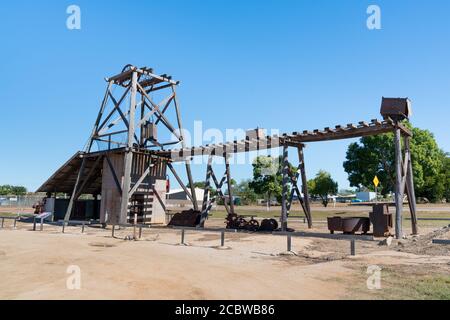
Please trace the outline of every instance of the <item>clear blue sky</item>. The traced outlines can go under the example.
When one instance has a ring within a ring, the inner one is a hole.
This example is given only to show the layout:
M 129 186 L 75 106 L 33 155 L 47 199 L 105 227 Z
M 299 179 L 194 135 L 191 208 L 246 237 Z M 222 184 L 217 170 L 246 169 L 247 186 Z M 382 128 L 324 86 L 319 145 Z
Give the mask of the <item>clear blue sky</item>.
M 255 127 L 276 128 L 288 132 L 345 124 L 379 117 L 380 96 L 409 97 L 413 100 L 413 123 L 434 133 L 441 148 L 450 152 L 449 126 L 450 112 L 450 42 L 449 1 L 415 1 L 407 0 L 385 1 L 299 1 L 75 1 L 7 1 L 0 4 L 0 101 L 1 105 L 0 128 L 1 135 L 0 184 L 19 184 L 34 190 L 71 156 L 85 144 L 94 121 L 105 87 L 104 77 L 117 73 L 127 63 L 153 67 L 157 72 L 170 74 L 182 81 L 179 91 L 184 124 L 190 130 L 195 120 L 203 120 L 203 126 L 222 129 Z M 337 179 L 341 188 L 348 186 L 347 176 L 342 167 L 347 146 L 351 141 L 310 144 L 306 150 L 307 171 L 310 178 L 320 169 L 326 169 Z M 71 4 L 79 5 L 82 12 L 82 29 L 71 31 L 66 28 L 66 7 Z M 379 4 L 382 14 L 382 30 L 368 30 L 366 26 L 366 10 L 369 4 Z M 251 176 L 251 165 L 232 167 L 235 178 L 239 180 Z M 205 166 L 194 166 L 195 181 L 204 179 Z

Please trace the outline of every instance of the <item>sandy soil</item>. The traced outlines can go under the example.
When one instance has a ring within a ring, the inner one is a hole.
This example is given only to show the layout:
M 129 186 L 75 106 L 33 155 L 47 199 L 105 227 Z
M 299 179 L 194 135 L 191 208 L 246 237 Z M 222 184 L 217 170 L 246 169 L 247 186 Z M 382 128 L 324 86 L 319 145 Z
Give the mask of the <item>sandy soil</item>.
M 349 258 L 349 241 L 309 238 L 293 238 L 293 250 L 296 255 L 282 255 L 286 249 L 286 237 L 267 234 L 226 233 L 226 249 L 218 249 L 220 234 L 189 231 L 185 234 L 188 246 L 179 245 L 181 231 L 166 229 L 156 229 L 144 230 L 142 239 L 138 241 L 124 241 L 125 236 L 133 234 L 131 228 L 119 230 L 112 239 L 110 230 L 88 228 L 86 234 L 81 234 L 79 227 L 69 227 L 63 235 L 60 227 L 46 225 L 43 232 L 32 232 L 30 224 L 20 223 L 16 231 L 6 221 L 5 228 L 0 230 L 0 299 L 339 299 L 348 295 L 348 283 L 359 271 L 351 267 L 356 260 L 362 266 L 375 263 L 392 264 L 402 263 L 419 265 L 438 264 L 449 266 L 450 258 L 447 252 L 439 251 L 430 256 L 423 247 L 420 253 L 397 251 L 398 245 L 394 248 L 380 247 L 377 241 L 357 241 L 357 256 Z M 81 271 L 81 290 L 67 290 L 67 268 L 72 265 L 79 266 Z M 407 248 L 412 244 L 412 240 L 404 240 L 400 246 Z

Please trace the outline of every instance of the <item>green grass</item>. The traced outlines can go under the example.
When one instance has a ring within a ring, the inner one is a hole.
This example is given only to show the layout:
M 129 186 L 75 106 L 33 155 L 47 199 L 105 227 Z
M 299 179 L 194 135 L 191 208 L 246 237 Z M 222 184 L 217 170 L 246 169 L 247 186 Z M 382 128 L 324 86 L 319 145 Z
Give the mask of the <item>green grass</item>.
M 428 270 L 417 270 L 414 266 L 402 267 L 388 267 L 384 266 L 382 269 L 382 288 L 378 290 L 368 290 L 364 285 L 364 281 L 366 277 L 365 272 L 365 267 L 361 272 L 361 279 L 357 283 L 363 284 L 356 287 L 350 288 L 352 294 L 347 298 L 354 299 L 369 299 L 390 300 L 394 299 L 399 300 L 450 300 L 450 275 L 442 273 L 442 270 L 433 272 Z M 426 265 L 420 269 L 427 268 Z

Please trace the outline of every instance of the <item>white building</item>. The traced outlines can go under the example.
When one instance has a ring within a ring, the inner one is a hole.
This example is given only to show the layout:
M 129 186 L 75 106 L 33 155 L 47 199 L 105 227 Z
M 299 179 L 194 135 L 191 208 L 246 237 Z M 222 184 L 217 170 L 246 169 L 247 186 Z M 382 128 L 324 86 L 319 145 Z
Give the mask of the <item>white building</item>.
M 356 199 L 358 199 L 364 202 L 369 202 L 375 200 L 376 200 L 376 193 L 374 192 L 357 192 L 356 195 Z

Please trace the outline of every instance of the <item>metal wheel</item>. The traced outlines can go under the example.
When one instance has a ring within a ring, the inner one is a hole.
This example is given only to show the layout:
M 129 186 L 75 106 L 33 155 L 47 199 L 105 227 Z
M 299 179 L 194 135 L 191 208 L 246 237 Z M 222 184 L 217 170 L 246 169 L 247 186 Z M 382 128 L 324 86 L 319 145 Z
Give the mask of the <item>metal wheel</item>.
M 246 228 L 247 230 L 252 231 L 258 231 L 259 229 L 259 222 L 257 220 L 253 219 L 252 219 L 247 223 Z

